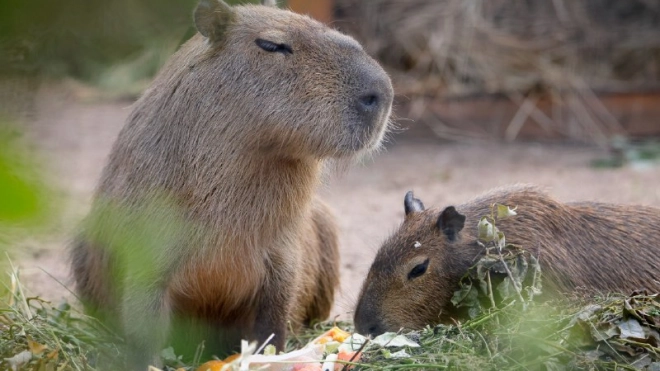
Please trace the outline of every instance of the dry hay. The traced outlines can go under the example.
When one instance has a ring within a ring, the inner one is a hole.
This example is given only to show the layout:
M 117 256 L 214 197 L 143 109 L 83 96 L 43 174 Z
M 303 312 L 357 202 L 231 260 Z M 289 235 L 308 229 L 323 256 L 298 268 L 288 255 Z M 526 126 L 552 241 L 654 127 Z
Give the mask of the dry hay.
M 598 142 L 606 139 L 607 133 L 620 130 L 616 121 L 600 103 L 593 92 L 637 92 L 660 87 L 660 3 L 656 0 L 422 0 L 335 0 L 339 27 L 357 37 L 371 54 L 384 63 L 392 74 L 399 95 L 410 98 L 413 106 L 418 99 L 470 97 L 479 94 L 498 94 L 507 96 L 520 106 L 520 111 L 514 116 L 506 136 L 513 139 L 523 121 L 529 117 L 544 127 L 560 125 L 559 121 L 575 121 L 571 127 L 559 128 L 570 136 L 570 131 L 586 131 Z M 534 109 L 538 98 L 549 99 L 562 110 L 570 113 L 572 118 L 541 114 Z

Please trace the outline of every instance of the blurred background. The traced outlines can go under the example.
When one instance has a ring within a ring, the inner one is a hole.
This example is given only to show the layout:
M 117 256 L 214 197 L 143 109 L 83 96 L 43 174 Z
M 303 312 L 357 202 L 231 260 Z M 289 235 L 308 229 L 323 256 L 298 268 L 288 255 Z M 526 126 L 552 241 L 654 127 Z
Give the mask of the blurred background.
M 321 192 L 335 209 L 342 228 L 343 284 L 334 314 L 349 316 L 361 282 L 380 243 L 402 221 L 404 192 L 411 189 L 429 206 L 439 207 L 463 202 L 490 188 L 519 182 L 540 184 L 562 200 L 595 200 L 660 206 L 660 141 L 660 2 L 653 0 L 290 0 L 280 5 L 311 16 L 356 38 L 374 58 L 381 62 L 393 79 L 396 95 L 394 114 L 396 124 L 383 150 L 330 182 Z M 51 191 L 49 198 L 57 201 L 49 226 L 11 241 L 12 256 L 22 266 L 25 283 L 38 294 L 57 299 L 67 296 L 68 275 L 63 254 L 67 239 L 89 207 L 90 198 L 110 147 L 130 110 L 130 106 L 172 52 L 195 32 L 191 16 L 196 0 L 34 1 L 4 0 L 0 4 L 0 111 L 4 123 L 12 126 L 12 138 L 39 163 L 39 184 Z

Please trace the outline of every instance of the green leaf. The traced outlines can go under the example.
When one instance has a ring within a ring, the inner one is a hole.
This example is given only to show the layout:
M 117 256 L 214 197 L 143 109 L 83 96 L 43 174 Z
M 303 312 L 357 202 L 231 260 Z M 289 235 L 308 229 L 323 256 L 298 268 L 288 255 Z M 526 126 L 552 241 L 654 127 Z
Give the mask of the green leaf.
M 508 299 L 515 295 L 515 288 L 514 288 L 511 280 L 510 277 L 505 277 L 501 283 L 497 285 L 496 290 L 499 294 L 503 300 L 504 300 Z
M 494 227 L 485 215 L 481 219 L 478 225 L 478 239 L 483 242 L 487 243 L 492 241 L 494 237 Z
M 375 337 L 371 342 L 375 344 L 379 345 L 383 347 L 402 347 L 404 346 L 416 348 L 420 345 L 405 336 L 394 332 L 387 332 L 382 334 Z
M 385 348 L 382 348 L 380 349 L 381 353 L 385 359 L 389 359 L 391 358 L 391 354 L 390 350 L 389 350 Z
M 518 208 L 516 207 L 512 209 L 508 206 L 504 205 L 496 204 L 496 211 L 497 219 L 504 219 L 518 214 L 514 211 Z
M 161 352 L 161 356 L 164 362 L 168 363 L 166 364 L 171 364 L 177 362 L 182 357 L 177 357 L 174 352 L 174 349 L 171 347 L 170 347 L 163 349 Z
M 590 330 L 592 338 L 596 341 L 602 341 L 607 340 L 619 335 L 619 332 L 616 325 L 609 323 L 604 322 L 598 325 L 598 327 L 590 326 Z
M 275 355 L 277 354 L 277 350 L 274 345 L 270 344 L 269 344 L 264 348 L 263 353 L 266 356 L 270 356 Z
M 633 318 L 631 318 L 626 321 L 619 323 L 618 327 L 620 332 L 620 337 L 624 339 L 626 338 L 641 339 L 647 338 L 646 337 L 644 330 L 638 321 Z
M 460 303 L 464 301 L 469 295 L 471 290 L 472 290 L 472 285 L 471 281 L 467 280 L 467 282 L 462 282 L 460 285 L 460 289 L 454 292 L 451 301 L 454 306 L 458 307 Z

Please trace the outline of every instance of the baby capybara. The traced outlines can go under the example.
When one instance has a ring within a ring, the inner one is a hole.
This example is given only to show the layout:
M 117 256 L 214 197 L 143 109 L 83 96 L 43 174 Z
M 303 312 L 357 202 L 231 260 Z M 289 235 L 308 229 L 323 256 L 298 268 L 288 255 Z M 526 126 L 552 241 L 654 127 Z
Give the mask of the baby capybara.
M 361 290 L 354 319 L 358 333 L 375 335 L 401 329 L 420 329 L 426 325 L 448 322 L 457 312 L 450 300 L 464 274 L 485 253 L 477 242 L 477 225 L 481 217 L 490 214 L 492 205 L 496 203 L 516 208 L 517 215 L 497 221 L 497 227 L 504 233 L 507 242 L 522 246 L 538 258 L 543 271 L 543 285 L 546 292 L 569 292 L 581 287 L 591 292 L 625 292 L 645 288 L 656 292 L 660 290 L 660 209 L 643 206 L 630 206 L 591 202 L 561 203 L 533 186 L 516 186 L 494 190 L 462 205 L 425 210 L 422 202 L 408 193 L 404 201 L 406 217 L 400 229 L 385 241 L 376 256 Z

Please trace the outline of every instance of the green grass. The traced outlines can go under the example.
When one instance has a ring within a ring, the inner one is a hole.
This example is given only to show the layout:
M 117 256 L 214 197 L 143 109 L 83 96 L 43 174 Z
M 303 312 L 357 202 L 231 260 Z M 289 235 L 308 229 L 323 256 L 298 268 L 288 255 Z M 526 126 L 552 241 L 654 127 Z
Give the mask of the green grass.
M 409 338 L 420 344 L 420 348 L 407 348 L 408 358 L 391 357 L 399 348 L 390 349 L 368 344 L 355 370 L 405 370 L 409 369 L 472 370 L 631 370 L 646 367 L 660 367 L 660 353 L 658 333 L 660 322 L 660 299 L 654 295 L 638 294 L 632 297 L 616 296 L 584 298 L 564 302 L 534 303 L 524 311 L 518 306 L 510 305 L 465 322 L 448 325 L 440 325 L 405 334 Z M 309 331 L 313 337 L 332 324 L 326 324 Z M 631 329 L 640 330 L 640 338 L 625 337 L 634 334 Z M 342 325 L 350 329 L 350 323 Z
M 442 370 L 631 370 L 660 366 L 660 300 L 657 296 L 640 293 L 630 297 L 616 296 L 583 298 L 562 302 L 531 303 L 525 310 L 515 303 L 491 310 L 474 319 L 449 325 L 430 326 L 420 331 L 409 332 L 404 335 L 419 344 L 418 348 L 403 348 L 409 357 L 396 359 L 394 355 L 402 348 L 385 348 L 368 342 L 364 349 L 362 358 L 354 363 L 355 370 L 406 370 L 413 369 Z M 14 285 L 8 298 L 0 299 L 0 359 L 11 358 L 23 352 L 33 350 L 32 359 L 20 370 L 96 370 L 95 363 L 119 358 L 121 339 L 93 319 L 82 314 L 66 304 L 56 305 L 38 298 L 26 296 L 18 281 L 14 279 Z M 301 348 L 311 340 L 335 325 L 351 331 L 351 322 L 322 322 L 300 333 L 291 335 L 287 342 L 287 351 Z M 6 361 L 0 364 L 0 369 L 8 369 Z M 194 370 L 191 364 L 183 369 Z M 180 363 L 172 361 L 179 368 Z
M 0 298 L 0 361 L 0 370 L 11 369 L 11 360 L 28 356 L 29 360 L 19 370 L 94 370 L 92 364 L 97 360 L 105 360 L 104 363 L 119 357 L 120 348 L 114 344 L 120 343 L 119 338 L 95 320 L 80 313 L 66 303 L 55 304 L 36 297 L 27 296 L 19 280 L 17 271 L 10 271 L 11 281 L 7 296 Z

